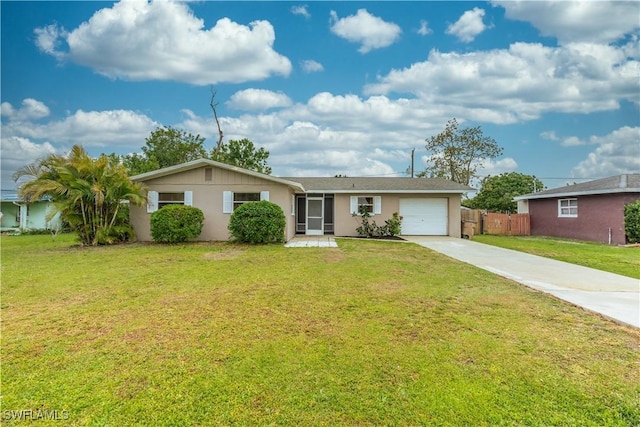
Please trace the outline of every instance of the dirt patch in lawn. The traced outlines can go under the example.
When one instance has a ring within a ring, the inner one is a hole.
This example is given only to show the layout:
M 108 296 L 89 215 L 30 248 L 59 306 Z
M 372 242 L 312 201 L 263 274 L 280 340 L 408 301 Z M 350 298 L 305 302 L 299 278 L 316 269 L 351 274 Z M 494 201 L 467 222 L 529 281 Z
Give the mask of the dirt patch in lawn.
M 339 249 L 330 248 L 324 252 L 324 261 L 327 263 L 334 263 L 343 261 L 346 257 L 346 256 L 343 251 Z

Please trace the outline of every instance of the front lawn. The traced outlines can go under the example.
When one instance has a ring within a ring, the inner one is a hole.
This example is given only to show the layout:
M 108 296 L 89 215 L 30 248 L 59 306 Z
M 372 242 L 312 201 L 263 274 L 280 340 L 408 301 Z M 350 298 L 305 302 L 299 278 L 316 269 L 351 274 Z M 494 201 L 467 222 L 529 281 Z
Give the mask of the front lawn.
M 67 235 L 52 241 L 49 236 L 2 236 L 2 308 L 2 408 L 3 426 L 23 410 L 69 418 L 63 421 L 43 421 L 41 425 L 322 425 L 441 425 L 630 426 L 640 424 L 640 331 L 605 319 L 482 270 L 409 243 L 339 240 L 339 248 L 292 248 L 211 243 L 168 246 L 140 244 L 91 248 L 75 248 Z
M 531 236 L 508 236 L 486 235 L 475 235 L 473 239 L 479 242 L 550 258 L 571 263 L 640 279 L 640 247 L 632 247 L 612 246 L 599 243 L 565 239 Z

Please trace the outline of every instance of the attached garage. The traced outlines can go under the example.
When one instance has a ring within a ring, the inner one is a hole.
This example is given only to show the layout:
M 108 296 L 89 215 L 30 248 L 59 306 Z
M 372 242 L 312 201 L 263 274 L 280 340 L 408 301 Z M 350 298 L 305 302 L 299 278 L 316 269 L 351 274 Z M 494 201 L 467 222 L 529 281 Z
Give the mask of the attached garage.
M 448 235 L 448 198 L 400 198 L 399 212 L 402 217 L 402 234 L 409 235 Z

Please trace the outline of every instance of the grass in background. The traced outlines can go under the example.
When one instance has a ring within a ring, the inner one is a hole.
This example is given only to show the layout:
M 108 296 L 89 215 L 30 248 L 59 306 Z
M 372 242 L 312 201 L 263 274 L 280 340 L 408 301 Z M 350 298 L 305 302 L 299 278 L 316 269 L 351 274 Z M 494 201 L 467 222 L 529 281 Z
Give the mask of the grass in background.
M 636 247 L 610 246 L 605 244 L 566 239 L 532 236 L 508 236 L 486 235 L 475 235 L 473 240 L 483 243 L 554 259 L 635 278 L 640 279 L 640 248 Z
M 19 236 L 2 238 L 2 411 L 29 409 L 69 411 L 65 425 L 480 425 L 638 425 L 640 421 L 640 331 L 617 324 L 474 267 L 460 263 L 414 244 L 339 239 L 340 248 L 294 248 L 208 243 L 168 246 L 140 244 L 92 248 L 73 247 L 69 237 Z

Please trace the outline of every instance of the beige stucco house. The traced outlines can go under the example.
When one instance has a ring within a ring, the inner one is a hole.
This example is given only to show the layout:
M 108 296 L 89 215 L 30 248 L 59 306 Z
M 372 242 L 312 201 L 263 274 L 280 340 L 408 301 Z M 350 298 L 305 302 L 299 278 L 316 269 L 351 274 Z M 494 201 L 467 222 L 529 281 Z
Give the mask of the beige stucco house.
M 402 235 L 445 235 L 461 237 L 460 206 L 462 194 L 474 189 L 445 179 L 389 178 L 385 177 L 357 178 L 342 177 L 338 178 L 286 178 L 276 177 L 205 159 L 201 159 L 134 176 L 133 180 L 144 184 L 148 190 L 146 207 L 131 206 L 131 222 L 140 241 L 151 241 L 150 224 L 150 214 L 168 204 L 181 203 L 197 207 L 203 211 L 205 218 L 204 226 L 199 241 L 228 240 L 230 236 L 227 226 L 233 210 L 243 203 L 262 200 L 268 200 L 279 205 L 283 210 L 287 219 L 285 232 L 287 241 L 297 234 L 308 235 L 332 234 L 338 236 L 357 236 L 358 218 L 353 216 L 363 205 L 371 212 L 373 220 L 381 225 L 397 211 L 402 217 Z

